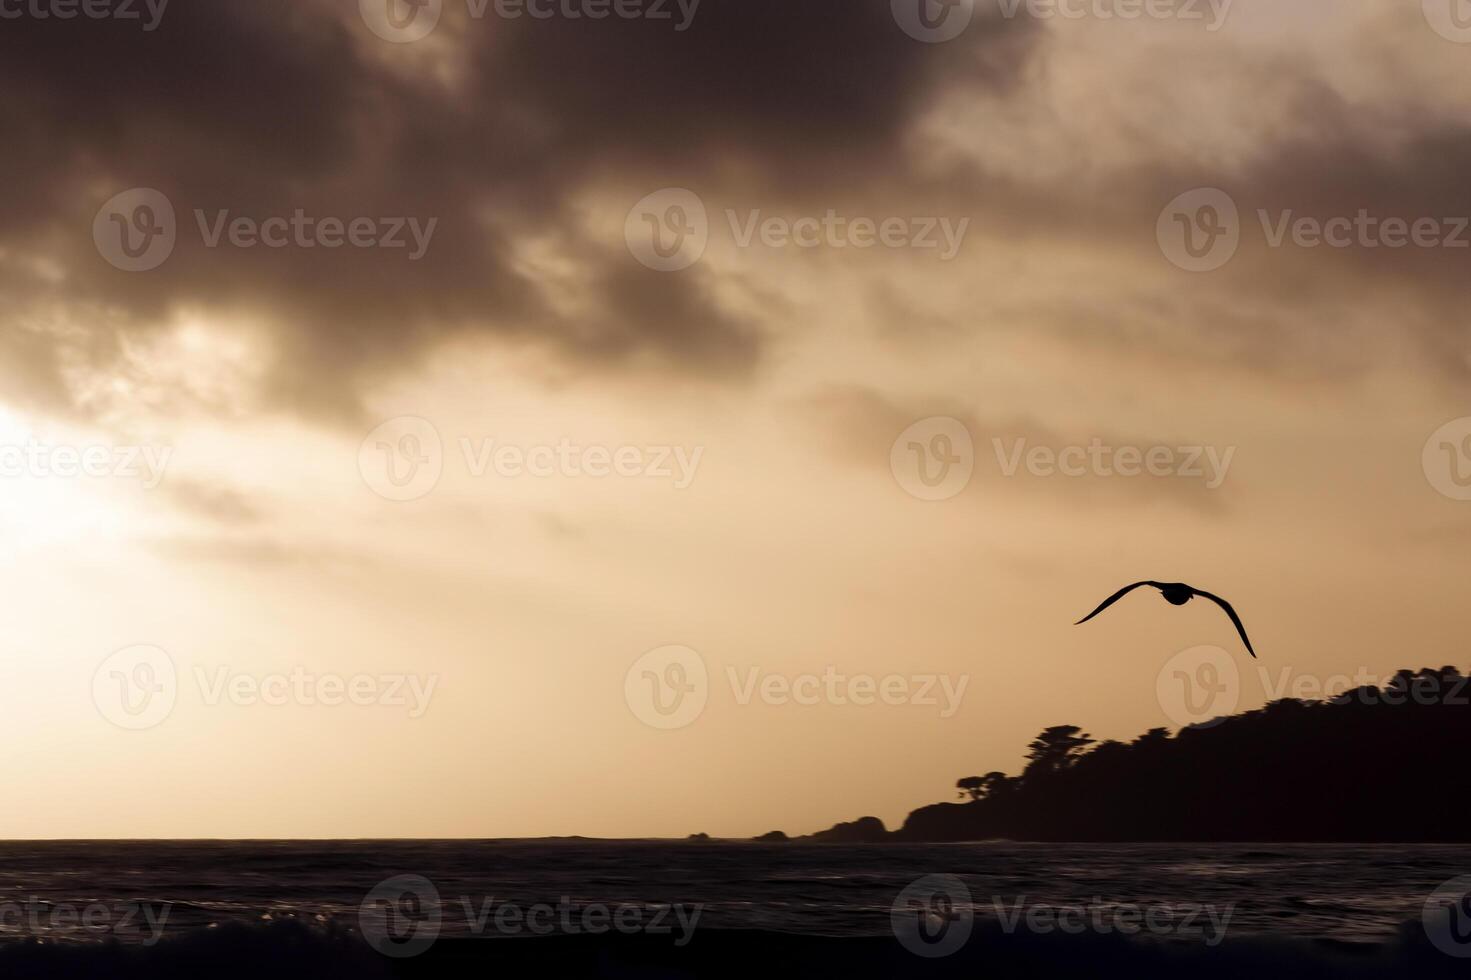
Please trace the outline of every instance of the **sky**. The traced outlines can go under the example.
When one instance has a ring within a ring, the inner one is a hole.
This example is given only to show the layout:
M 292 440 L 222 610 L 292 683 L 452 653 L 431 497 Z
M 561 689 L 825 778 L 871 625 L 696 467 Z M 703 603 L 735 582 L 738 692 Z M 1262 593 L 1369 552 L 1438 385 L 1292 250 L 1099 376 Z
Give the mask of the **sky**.
M 713 0 L 661 3 L 284 0 L 135 4 L 0 3 L 0 238 L 0 733 L 13 749 L 3 838 L 621 836 L 802 834 L 872 813 L 895 827 L 912 808 L 953 797 L 956 778 L 1019 767 L 1036 732 L 1061 723 L 1113 740 L 1419 666 L 1467 665 L 1462 579 L 1471 526 L 1471 372 L 1465 312 L 1471 244 L 1471 12 L 1455 0 L 1155 1 Z M 1142 579 L 1188 582 L 1229 599 L 1261 658 L 1252 660 L 1220 609 L 1137 592 L 1085 626 L 1071 625 L 1117 588 Z

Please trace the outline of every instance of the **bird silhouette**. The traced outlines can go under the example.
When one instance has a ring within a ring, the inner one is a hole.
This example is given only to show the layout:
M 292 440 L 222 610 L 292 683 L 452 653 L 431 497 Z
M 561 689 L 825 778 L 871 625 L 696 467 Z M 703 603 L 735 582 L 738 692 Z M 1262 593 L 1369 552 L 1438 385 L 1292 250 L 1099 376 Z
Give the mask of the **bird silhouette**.
M 1165 583 L 1150 581 L 1141 581 L 1123 588 L 1111 596 L 1075 625 L 1080 625 L 1095 617 L 1131 591 L 1144 586 L 1152 587 L 1160 591 L 1164 598 L 1173 605 L 1182 606 L 1197 596 L 1210 600 L 1222 608 L 1231 620 L 1252 657 L 1257 658 L 1242 622 L 1233 607 L 1226 601 L 1218 596 L 1183 583 Z

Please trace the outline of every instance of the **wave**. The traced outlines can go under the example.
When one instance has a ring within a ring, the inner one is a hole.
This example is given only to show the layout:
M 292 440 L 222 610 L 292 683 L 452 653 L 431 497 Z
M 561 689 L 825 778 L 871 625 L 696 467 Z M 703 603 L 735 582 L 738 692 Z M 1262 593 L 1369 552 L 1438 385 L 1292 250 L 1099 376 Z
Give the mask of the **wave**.
M 109 944 L 80 945 L 28 942 L 0 946 L 0 977 L 17 980 L 109 977 L 113 980 L 193 980 L 204 975 L 219 980 L 286 980 L 340 976 L 361 980 L 516 975 L 747 977 L 767 973 L 779 962 L 785 974 L 852 978 L 895 977 L 1060 976 L 1154 978 L 1226 978 L 1252 974 L 1359 980 L 1412 976 L 1429 980 L 1471 977 L 1471 960 L 1450 958 L 1430 944 L 1418 922 L 1404 924 L 1394 939 L 1376 944 L 1252 936 L 1228 938 L 1219 945 L 1163 943 L 1115 935 L 1007 933 L 981 924 L 960 949 L 945 958 L 924 959 L 888 936 L 838 938 L 770 932 L 702 930 L 685 947 L 677 947 L 670 936 L 624 935 L 442 940 L 418 957 L 397 960 L 383 957 L 348 929 L 279 922 L 254 926 L 234 924 L 167 939 L 152 947 Z

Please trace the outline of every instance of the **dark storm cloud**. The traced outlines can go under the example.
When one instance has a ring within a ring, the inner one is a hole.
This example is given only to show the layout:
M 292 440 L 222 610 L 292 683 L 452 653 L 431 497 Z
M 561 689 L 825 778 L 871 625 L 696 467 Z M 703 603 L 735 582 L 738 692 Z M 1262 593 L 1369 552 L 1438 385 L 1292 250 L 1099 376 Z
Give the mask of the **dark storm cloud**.
M 1445 107 L 1443 92 L 1382 92 L 1382 104 L 1351 98 L 1328 83 L 1312 59 L 1282 61 L 1222 39 L 1210 65 L 1233 68 L 1230 109 L 1243 117 L 1231 133 L 1230 151 L 1204 154 L 1167 136 L 1141 132 L 1110 147 L 1107 166 L 1063 166 L 1039 154 L 1033 161 L 1045 179 L 1014 165 L 1004 173 L 987 171 L 986 152 L 945 174 L 930 190 L 948 195 L 951 212 L 971 208 L 976 229 L 1009 248 L 1005 259 L 1021 281 L 1059 275 L 1047 262 L 1059 245 L 1108 271 L 1058 282 L 1063 288 L 1001 299 L 981 290 L 972 302 L 938 309 L 883 280 L 868 284 L 869 306 L 887 322 L 886 335 L 900 342 L 942 344 L 982 323 L 991 330 L 1048 331 L 1122 361 L 1141 356 L 1219 364 L 1267 379 L 1280 376 L 1297 382 L 1363 372 L 1385 356 L 1412 356 L 1411 367 L 1433 371 L 1455 384 L 1471 378 L 1471 321 L 1463 313 L 1471 297 L 1471 186 L 1463 177 L 1471 163 L 1471 123 Z M 1227 191 L 1238 210 L 1240 243 L 1229 263 L 1208 272 L 1187 272 L 1169 263 L 1155 234 L 1162 210 L 1179 195 L 1203 187 Z M 1012 105 L 1046 147 L 1053 129 L 1075 137 L 1078 132 L 1043 85 L 1020 94 Z M 1416 58 L 1444 42 L 1429 31 L 1415 31 L 1385 49 L 1362 37 L 1357 43 L 1387 63 Z M 1384 220 L 1435 223 L 1434 246 L 1383 243 Z M 1309 229 L 1355 222 L 1348 244 L 1304 246 L 1292 239 L 1293 224 L 1305 220 Z M 1110 142 L 1140 125 L 1140 116 L 1104 98 L 1098 104 L 1116 120 Z M 1146 92 L 1138 74 L 1119 80 L 1120 92 Z M 1190 132 L 1189 105 L 1182 101 L 1176 120 Z M 1171 116 L 1159 113 L 1158 127 L 1169 133 Z
M 1256 371 L 1270 373 L 1289 365 L 1297 378 L 1315 370 L 1361 369 L 1374 363 L 1381 350 L 1371 346 L 1357 359 L 1344 357 L 1358 327 L 1371 326 L 1370 337 L 1419 349 L 1422 364 L 1456 382 L 1471 376 L 1471 324 L 1463 313 L 1471 295 L 1471 190 L 1463 176 L 1471 165 L 1471 124 L 1450 125 L 1431 115 L 1403 114 L 1392 125 L 1367 126 L 1363 112 L 1326 93 L 1305 102 L 1287 136 L 1259 148 L 1242 167 L 1190 173 L 1160 170 L 1136 186 L 1157 209 L 1191 186 L 1217 186 L 1230 194 L 1239 211 L 1241 243 L 1235 258 L 1225 267 L 1202 276 L 1181 273 L 1182 287 L 1154 305 L 1174 307 L 1161 327 L 1178 336 L 1181 324 L 1204 329 Z M 1373 326 L 1361 323 L 1366 310 L 1381 310 L 1385 320 Z M 1408 240 L 1404 228 L 1424 227 L 1423 245 Z M 1338 245 L 1327 243 L 1321 231 L 1335 222 Z M 1293 227 L 1301 221 L 1307 237 L 1295 241 Z M 1386 235 L 1387 222 L 1400 222 L 1399 233 Z M 1140 207 L 1143 226 L 1152 217 L 1146 205 Z
M 34 279 L 12 294 L 5 331 L 38 309 L 106 308 L 123 329 L 149 329 L 181 306 L 269 322 L 277 362 L 268 380 L 277 404 L 315 416 L 350 416 L 362 378 L 409 366 L 446 336 L 476 331 L 549 340 L 571 355 L 611 366 L 634 356 L 716 375 L 748 372 L 760 357 L 761 337 L 754 323 L 721 307 L 702 267 L 673 276 L 648 273 L 610 243 L 587 241 L 573 199 L 596 182 L 618 180 L 645 191 L 697 180 L 706 186 L 732 178 L 777 198 L 807 195 L 902 172 L 902 136 L 939 86 L 962 77 L 1003 88 L 1015 79 L 1037 31 L 1024 21 L 982 23 L 948 46 L 917 43 L 898 28 L 887 3 L 835 0 L 705 0 L 688 31 L 655 20 L 467 20 L 451 2 L 439 34 L 422 44 L 445 44 L 443 60 L 421 47 L 381 42 L 357 16 L 356 5 L 285 0 L 196 0 L 171 4 L 156 32 L 119 20 L 9 20 L 0 28 L 0 128 L 10 136 L 0 163 L 0 257 L 41 256 L 64 271 L 64 279 Z M 300 208 L 311 218 L 435 222 L 421 259 L 408 261 L 409 248 L 206 247 L 196 208 L 208 221 L 290 216 Z M 92 218 L 111 195 L 131 187 L 155 188 L 177 209 L 178 242 L 166 263 L 151 272 L 122 272 L 102 261 L 91 239 Z M 551 237 L 582 267 L 575 285 L 593 315 L 571 316 L 516 259 L 520 242 Z M 6 346 L 29 365 L 28 384 L 57 396 L 62 385 L 44 329 Z M 434 72 L 452 63 L 455 78 L 446 85 Z M 95 369 L 107 363 L 92 344 Z

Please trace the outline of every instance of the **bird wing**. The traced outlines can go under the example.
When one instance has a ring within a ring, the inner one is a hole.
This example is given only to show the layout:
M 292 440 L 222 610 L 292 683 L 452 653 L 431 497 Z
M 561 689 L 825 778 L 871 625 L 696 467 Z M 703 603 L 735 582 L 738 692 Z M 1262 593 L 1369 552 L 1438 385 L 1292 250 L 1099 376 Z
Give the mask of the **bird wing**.
M 1157 586 L 1157 583 L 1149 581 L 1141 581 L 1128 586 L 1118 591 L 1102 603 L 1087 616 L 1078 621 L 1075 625 L 1080 625 L 1090 620 L 1106 609 L 1128 593 L 1142 586 Z
M 1191 587 L 1195 594 L 1212 601 L 1224 610 L 1234 625 L 1252 657 L 1256 658 L 1255 652 L 1245 630 L 1243 623 L 1234 609 L 1227 601 L 1213 594 Z

